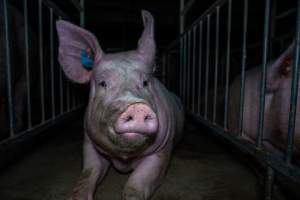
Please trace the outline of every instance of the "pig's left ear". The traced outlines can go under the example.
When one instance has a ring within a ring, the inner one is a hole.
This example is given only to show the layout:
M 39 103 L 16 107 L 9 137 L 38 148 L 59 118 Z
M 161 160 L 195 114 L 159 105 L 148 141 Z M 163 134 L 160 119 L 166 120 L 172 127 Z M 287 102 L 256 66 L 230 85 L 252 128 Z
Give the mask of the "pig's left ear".
M 92 72 L 92 67 L 97 64 L 100 60 L 102 56 L 103 52 L 96 38 L 93 34 L 86 30 L 82 28 L 63 20 L 57 20 L 56 24 L 59 40 L 59 62 L 63 69 L 67 77 L 73 81 L 79 83 L 85 83 L 89 82 Z
M 140 54 L 143 61 L 146 65 L 146 69 L 143 69 L 144 71 L 152 73 L 154 70 L 155 55 L 156 51 L 156 47 L 154 37 L 154 20 L 152 16 L 148 11 L 142 10 L 142 16 L 144 27 L 144 29 L 138 44 L 138 53 Z
M 289 76 L 291 72 L 292 62 L 294 47 L 294 41 L 280 56 L 280 57 L 276 59 L 274 63 L 268 68 L 267 83 L 266 87 L 268 91 L 272 91 L 277 90 L 283 77 L 285 77 Z

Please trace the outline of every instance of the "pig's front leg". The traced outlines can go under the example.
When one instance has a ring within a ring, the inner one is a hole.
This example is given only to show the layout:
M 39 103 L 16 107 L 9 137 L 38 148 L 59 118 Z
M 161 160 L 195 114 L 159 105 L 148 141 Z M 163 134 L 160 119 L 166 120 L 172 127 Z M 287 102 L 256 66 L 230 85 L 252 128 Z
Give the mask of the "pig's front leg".
M 145 200 L 149 199 L 155 190 L 162 182 L 167 170 L 168 164 L 170 160 L 171 150 L 171 144 L 163 150 L 159 152 L 149 156 L 145 157 L 134 170 L 128 180 L 123 191 L 122 200 Z
M 99 183 L 103 178 L 106 173 L 109 166 L 109 162 L 97 152 L 92 143 L 89 137 L 85 134 L 84 142 L 83 147 L 83 169 L 80 177 L 73 191 L 71 198 L 71 200 L 92 200 L 96 187 L 97 183 Z

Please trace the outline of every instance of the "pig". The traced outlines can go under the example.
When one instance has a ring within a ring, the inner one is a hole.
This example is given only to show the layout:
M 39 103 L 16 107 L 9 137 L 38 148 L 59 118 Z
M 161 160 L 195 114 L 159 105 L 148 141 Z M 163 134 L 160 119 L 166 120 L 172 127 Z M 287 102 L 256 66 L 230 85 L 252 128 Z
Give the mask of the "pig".
M 162 182 L 167 169 L 173 147 L 180 137 L 184 119 L 184 112 L 180 99 L 170 92 L 153 76 L 156 46 L 154 39 L 154 19 L 149 12 L 141 10 L 144 28 L 136 50 L 109 54 L 105 54 L 94 35 L 86 30 L 63 20 L 58 20 L 56 24 L 59 40 L 59 54 L 58 59 L 66 76 L 73 82 L 83 84 L 89 82 L 90 86 L 89 100 L 84 119 L 83 168 L 80 178 L 71 195 L 72 200 L 92 200 L 97 184 L 101 182 L 111 163 L 119 172 L 131 173 L 122 193 L 122 199 L 126 200 L 133 199 L 145 200 L 150 198 L 154 192 Z
M 288 118 L 290 105 L 291 83 L 291 64 L 294 46 L 293 42 L 273 63 L 268 65 L 267 71 L 264 122 L 263 146 L 268 150 L 279 155 L 282 155 L 282 151 L 285 151 L 287 142 L 288 124 Z M 261 75 L 261 67 L 257 67 L 246 71 L 245 86 L 245 95 L 243 119 L 243 138 L 255 143 L 257 135 L 259 116 L 260 79 Z M 240 83 L 241 79 L 239 75 L 233 82 L 230 87 L 229 114 L 229 129 L 232 133 L 238 131 L 240 92 Z M 294 146 L 294 153 L 297 158 L 300 152 L 300 120 L 299 116 L 300 112 L 300 106 L 298 102 L 296 112 L 297 117 L 295 125 Z
M 25 65 L 26 61 L 25 48 L 25 36 L 24 38 L 25 28 L 24 19 L 21 13 L 12 5 L 8 4 L 8 21 L 10 45 L 11 80 L 13 111 L 15 116 L 14 121 L 14 131 L 17 132 L 21 131 L 24 127 L 25 121 L 24 123 L 26 104 L 26 86 L 27 88 L 26 79 L 26 70 Z M 9 137 L 8 126 L 8 106 L 6 72 L 6 50 L 5 45 L 6 43 L 5 36 L 3 9 L 3 5 L 1 1 L 0 6 L 1 13 L 0 16 L 0 140 L 4 139 Z M 36 37 L 31 29 L 29 27 L 28 31 L 29 43 L 29 50 L 28 54 L 29 56 L 30 78 L 31 78 L 30 85 L 32 85 L 35 78 L 35 74 L 37 74 L 35 69 L 37 65 L 38 54 L 37 49 L 37 41 Z

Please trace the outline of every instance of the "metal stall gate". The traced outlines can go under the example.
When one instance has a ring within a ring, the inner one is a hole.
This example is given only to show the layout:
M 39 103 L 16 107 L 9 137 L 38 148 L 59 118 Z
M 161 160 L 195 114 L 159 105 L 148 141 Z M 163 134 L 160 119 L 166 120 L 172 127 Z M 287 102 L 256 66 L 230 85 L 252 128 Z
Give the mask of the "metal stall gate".
M 272 188 L 276 175 L 280 175 L 299 184 L 300 180 L 300 173 L 299 160 L 296 159 L 294 149 L 299 148 L 299 144 L 294 142 L 299 73 L 300 21 L 300 1 L 291 3 L 289 8 L 281 5 L 282 1 L 271 0 L 257 1 L 249 1 L 221 0 L 217 1 L 189 26 L 184 29 L 185 17 L 194 0 L 190 0 L 186 5 L 181 0 L 180 29 L 181 33 L 179 38 L 172 42 L 164 52 L 162 58 L 163 67 L 161 73 L 162 80 L 168 88 L 177 93 L 181 98 L 190 117 L 210 129 L 212 134 L 223 139 L 237 147 L 240 151 L 251 155 L 266 168 L 265 199 L 272 199 Z M 289 104 L 288 125 L 285 144 L 283 149 L 277 153 L 266 149 L 264 143 L 265 126 L 264 115 L 267 98 L 266 84 L 269 66 L 269 60 L 276 58 L 276 51 L 281 52 L 294 40 L 295 45 L 292 62 L 291 85 L 287 90 L 291 90 L 291 96 Z M 258 66 L 261 70 L 258 80 L 258 99 L 259 109 L 257 115 L 259 119 L 255 125 L 256 133 L 255 140 L 246 140 L 243 126 L 247 119 L 243 115 L 245 111 L 245 80 L 247 72 L 252 66 Z M 229 119 L 230 87 L 236 76 L 240 77 L 240 85 L 237 93 L 239 101 L 238 128 L 234 134 L 229 128 Z
M 1 0 L 0 5 L 0 46 L 1 50 L 0 59 L 0 120 L 0 166 L 4 165 L 9 156 L 13 156 L 13 150 L 18 148 L 17 144 L 30 140 L 44 130 L 71 116 L 82 107 L 84 100 L 77 92 L 80 88 L 70 83 L 65 77 L 57 61 L 58 49 L 58 41 L 55 26 L 55 21 L 59 19 L 69 20 L 84 26 L 84 0 L 78 1 L 76 0 L 64 1 L 64 5 L 61 1 L 43 0 L 30 1 L 26 0 L 19 1 Z

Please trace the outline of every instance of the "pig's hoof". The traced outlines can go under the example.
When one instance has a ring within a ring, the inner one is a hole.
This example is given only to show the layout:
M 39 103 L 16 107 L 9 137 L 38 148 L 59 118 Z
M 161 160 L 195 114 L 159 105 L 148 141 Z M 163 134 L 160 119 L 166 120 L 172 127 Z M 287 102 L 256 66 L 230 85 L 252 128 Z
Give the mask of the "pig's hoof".
M 141 193 L 136 190 L 137 189 L 131 188 L 126 188 L 128 189 L 124 190 L 122 197 L 122 200 L 146 200 Z

